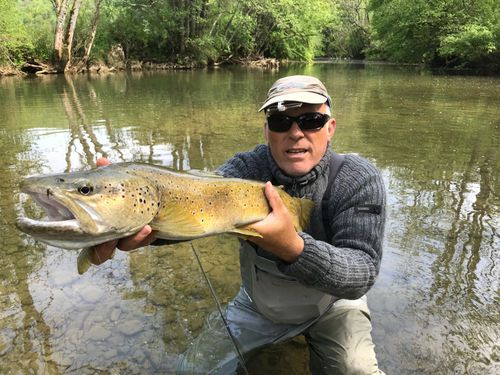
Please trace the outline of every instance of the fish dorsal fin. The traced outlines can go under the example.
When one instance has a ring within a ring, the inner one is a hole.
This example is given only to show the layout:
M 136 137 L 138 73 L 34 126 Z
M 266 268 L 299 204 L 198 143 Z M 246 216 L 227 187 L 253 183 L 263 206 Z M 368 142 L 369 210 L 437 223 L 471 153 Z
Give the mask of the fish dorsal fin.
M 172 204 L 164 206 L 159 213 L 150 224 L 153 230 L 156 230 L 167 236 L 167 238 L 175 239 L 184 238 L 195 238 L 203 236 L 207 234 L 206 228 L 200 220 L 198 216 L 192 212 L 176 204 Z
M 216 172 L 211 171 L 207 171 L 196 169 L 193 169 L 186 171 L 187 174 L 198 177 L 209 178 L 223 178 L 225 177 L 221 175 Z

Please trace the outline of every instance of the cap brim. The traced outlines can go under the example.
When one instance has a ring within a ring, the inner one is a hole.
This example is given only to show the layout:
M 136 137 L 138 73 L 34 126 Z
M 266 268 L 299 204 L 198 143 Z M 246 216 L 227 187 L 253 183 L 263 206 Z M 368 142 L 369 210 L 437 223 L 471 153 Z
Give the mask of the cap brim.
M 266 101 L 258 111 L 259 112 L 273 104 L 280 102 L 292 101 L 293 102 L 300 102 L 310 104 L 321 104 L 327 102 L 328 98 L 322 95 L 314 93 L 308 92 L 298 92 L 294 93 L 290 93 L 273 97 Z

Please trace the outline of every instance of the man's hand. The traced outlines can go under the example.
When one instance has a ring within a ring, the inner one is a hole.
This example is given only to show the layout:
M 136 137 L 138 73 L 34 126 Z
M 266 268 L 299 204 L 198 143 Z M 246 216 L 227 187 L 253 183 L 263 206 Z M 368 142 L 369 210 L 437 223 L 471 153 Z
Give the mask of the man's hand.
M 114 240 L 94 246 L 94 250 L 91 256 L 91 262 L 96 265 L 102 264 L 113 256 L 115 248 L 125 251 L 129 251 L 141 247 L 149 245 L 156 240 L 155 235 L 150 226 L 146 225 L 137 233 L 119 240 Z M 105 166 L 112 163 L 106 158 L 98 158 L 95 164 L 99 167 Z
M 260 221 L 248 226 L 250 228 L 261 234 L 263 238 L 253 237 L 247 239 L 253 242 L 287 262 L 295 262 L 304 249 L 304 240 L 299 236 L 294 227 L 291 216 L 278 193 L 271 183 L 267 182 L 265 188 L 266 197 L 272 210 L 267 217 Z

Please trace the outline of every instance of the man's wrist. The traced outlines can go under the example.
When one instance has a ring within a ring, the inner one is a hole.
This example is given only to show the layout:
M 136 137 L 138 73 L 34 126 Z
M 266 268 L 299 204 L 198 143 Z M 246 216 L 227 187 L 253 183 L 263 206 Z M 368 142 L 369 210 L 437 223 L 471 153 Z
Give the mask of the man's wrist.
M 304 241 L 301 236 L 299 236 L 297 232 L 296 234 L 291 245 L 289 248 L 287 254 L 286 253 L 284 257 L 282 257 L 283 261 L 287 262 L 288 263 L 292 263 L 296 261 L 300 256 L 304 250 Z

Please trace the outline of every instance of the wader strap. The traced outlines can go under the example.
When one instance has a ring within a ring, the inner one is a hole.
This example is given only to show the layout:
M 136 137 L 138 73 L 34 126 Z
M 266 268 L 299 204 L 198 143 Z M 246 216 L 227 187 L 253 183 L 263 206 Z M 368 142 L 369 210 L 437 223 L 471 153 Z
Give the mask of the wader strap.
M 323 224 L 327 238 L 327 241 L 330 241 L 333 235 L 331 231 L 331 226 L 329 222 L 329 202 L 331 194 L 333 187 L 334 181 L 345 160 L 345 155 L 341 154 L 333 153 L 331 160 L 330 158 L 329 173 L 327 187 L 323 196 L 321 204 L 322 208 L 322 212 Z

